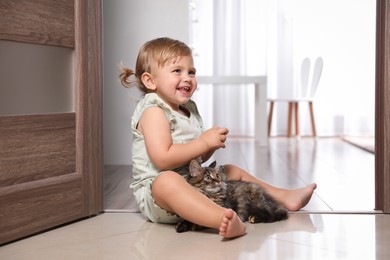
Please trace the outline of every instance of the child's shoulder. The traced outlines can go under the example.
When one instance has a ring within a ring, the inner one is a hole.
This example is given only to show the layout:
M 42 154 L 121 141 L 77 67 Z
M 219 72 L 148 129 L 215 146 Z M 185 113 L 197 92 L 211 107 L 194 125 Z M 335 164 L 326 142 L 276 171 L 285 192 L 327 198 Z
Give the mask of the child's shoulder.
M 133 114 L 133 119 L 135 119 L 135 121 L 138 121 L 146 109 L 153 107 L 158 107 L 162 109 L 166 115 L 169 121 L 170 120 L 174 117 L 173 116 L 172 110 L 169 106 L 169 105 L 164 102 L 157 94 L 153 93 L 147 93 L 149 94 L 145 94 L 145 95 L 138 103 Z
M 157 94 L 153 93 L 146 93 L 143 98 L 138 102 L 137 107 L 140 109 L 145 109 L 149 107 L 156 106 L 161 107 L 165 107 L 166 105 L 165 103 Z
M 192 113 L 199 114 L 199 113 L 196 103 L 192 100 L 191 99 L 185 104 L 184 105 L 185 107 L 192 112 Z

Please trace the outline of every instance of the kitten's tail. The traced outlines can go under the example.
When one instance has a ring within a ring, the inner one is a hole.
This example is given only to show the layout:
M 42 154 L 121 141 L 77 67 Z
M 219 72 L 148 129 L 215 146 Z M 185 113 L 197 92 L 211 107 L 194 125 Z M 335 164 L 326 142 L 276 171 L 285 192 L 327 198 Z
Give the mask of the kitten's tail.
M 280 208 L 277 208 L 275 212 L 274 219 L 275 221 L 279 221 L 284 220 L 288 218 L 288 213 L 287 209 L 283 207 L 278 207 Z

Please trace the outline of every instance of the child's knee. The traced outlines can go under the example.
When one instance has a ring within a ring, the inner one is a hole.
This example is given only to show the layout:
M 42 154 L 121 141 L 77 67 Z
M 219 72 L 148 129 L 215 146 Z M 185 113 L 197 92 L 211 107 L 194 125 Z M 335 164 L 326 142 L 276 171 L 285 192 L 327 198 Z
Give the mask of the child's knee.
M 152 187 L 152 194 L 156 194 L 156 192 L 160 193 L 161 192 L 172 192 L 175 187 L 178 187 L 179 182 L 185 181 L 183 177 L 177 173 L 172 171 L 164 171 L 166 172 L 161 172 L 155 179 L 153 182 Z
M 236 166 L 231 164 L 225 164 L 224 167 L 225 172 L 228 180 L 241 180 L 242 178 L 242 170 Z

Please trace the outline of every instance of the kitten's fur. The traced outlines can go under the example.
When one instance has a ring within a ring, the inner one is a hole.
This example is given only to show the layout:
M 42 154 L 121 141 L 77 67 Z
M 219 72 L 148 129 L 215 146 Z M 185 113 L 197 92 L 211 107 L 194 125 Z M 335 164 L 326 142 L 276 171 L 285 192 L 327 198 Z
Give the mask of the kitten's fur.
M 242 181 L 232 181 L 226 180 L 226 176 L 223 165 L 216 167 L 216 162 L 214 162 L 208 167 L 202 167 L 196 160 L 192 160 L 189 167 L 189 176 L 187 181 L 199 191 L 215 202 L 223 207 L 233 209 L 243 222 L 248 221 L 251 223 L 256 223 L 263 222 L 268 223 L 287 219 L 287 209 L 267 194 L 263 188 L 256 184 Z M 201 228 L 186 220 L 181 220 L 176 226 L 176 232 L 184 232 Z

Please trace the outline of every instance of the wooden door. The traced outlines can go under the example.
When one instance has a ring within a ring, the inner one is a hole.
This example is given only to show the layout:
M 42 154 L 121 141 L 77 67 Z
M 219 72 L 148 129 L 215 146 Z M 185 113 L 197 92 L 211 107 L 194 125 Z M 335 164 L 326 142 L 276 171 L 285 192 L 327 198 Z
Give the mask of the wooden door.
M 8 242 L 78 219 L 95 215 L 102 211 L 102 175 L 103 171 L 102 154 L 102 76 L 101 1 L 85 0 L 0 0 L 0 40 L 55 46 L 72 50 L 73 60 L 73 78 L 69 87 L 74 90 L 74 112 L 25 115 L 8 115 L 0 116 L 0 244 Z

